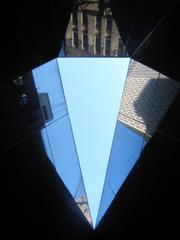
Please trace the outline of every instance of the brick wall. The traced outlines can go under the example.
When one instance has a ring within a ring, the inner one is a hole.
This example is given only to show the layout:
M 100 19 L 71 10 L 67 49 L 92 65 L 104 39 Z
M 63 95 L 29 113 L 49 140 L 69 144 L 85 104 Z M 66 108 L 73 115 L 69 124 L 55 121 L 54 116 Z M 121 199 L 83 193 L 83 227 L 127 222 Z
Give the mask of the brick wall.
M 128 73 L 120 108 L 118 120 L 130 126 L 143 133 L 147 133 L 148 135 L 152 135 L 154 131 L 167 111 L 173 100 L 180 88 L 180 84 L 172 80 L 154 70 L 149 68 L 142 64 L 131 60 Z

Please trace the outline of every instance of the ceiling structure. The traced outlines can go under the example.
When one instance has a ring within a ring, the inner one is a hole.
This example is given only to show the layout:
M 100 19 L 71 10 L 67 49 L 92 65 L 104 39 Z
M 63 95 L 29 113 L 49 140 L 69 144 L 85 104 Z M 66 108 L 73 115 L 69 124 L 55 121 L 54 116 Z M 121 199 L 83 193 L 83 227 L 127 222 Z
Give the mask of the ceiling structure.
M 56 2 L 44 4 L 43 10 L 39 6 L 16 5 L 11 15 L 11 10 L 4 7 L 11 20 L 11 26 L 7 25 L 8 34 L 4 34 L 5 41 L 7 66 L 4 70 L 1 86 L 1 104 L 2 114 L 1 123 L 3 143 L 1 147 L 1 155 L 7 170 L 5 181 L 8 191 L 6 204 L 5 227 L 13 229 L 13 235 L 22 236 L 29 231 L 33 235 L 38 232 L 41 236 L 58 237 L 65 239 L 79 238 L 101 239 L 105 237 L 137 237 L 141 239 L 155 236 L 167 239 L 176 237 L 177 225 L 174 213 L 178 205 L 175 197 L 177 184 L 176 176 L 180 137 L 178 111 L 180 102 L 179 95 L 175 98 L 166 114 L 153 132 L 149 129 L 151 137 L 140 157 L 121 189 L 114 198 L 114 202 L 97 228 L 93 232 L 79 211 L 71 196 L 46 156 L 40 130 L 44 125 L 44 119 L 37 98 L 37 94 L 33 95 L 35 86 L 32 82 L 32 73 L 25 73 L 42 64 L 58 56 L 63 41 L 73 5 L 72 0 L 65 3 Z M 179 45 L 178 34 L 174 34 L 174 28 L 178 33 L 179 25 L 179 3 L 170 1 L 161 5 L 154 2 L 141 1 L 136 3 L 111 0 L 110 5 L 115 21 L 121 37 L 126 47 L 128 55 L 137 61 L 178 82 L 180 74 L 178 68 L 178 55 Z M 28 95 L 32 97 L 30 109 L 25 107 Z M 19 100 L 19 86 L 23 86 L 21 97 Z M 23 76 L 27 84 L 20 84 L 23 80 L 19 76 Z M 125 113 L 120 111 L 119 117 L 125 121 L 121 115 Z M 19 103 L 23 110 L 19 110 Z M 16 36 L 12 41 L 12 36 Z M 173 176 L 173 181 L 169 180 Z M 173 184 L 174 189 L 170 188 Z

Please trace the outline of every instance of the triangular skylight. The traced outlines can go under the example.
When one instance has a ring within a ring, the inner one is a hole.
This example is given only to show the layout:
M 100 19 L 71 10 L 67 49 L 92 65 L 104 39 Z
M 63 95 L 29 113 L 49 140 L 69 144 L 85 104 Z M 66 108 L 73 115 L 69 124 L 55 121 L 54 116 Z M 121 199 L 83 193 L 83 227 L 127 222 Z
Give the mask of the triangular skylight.
M 58 59 L 59 67 L 69 115 L 79 160 L 90 207 L 93 224 L 95 225 L 103 187 L 113 139 L 119 108 L 120 100 L 122 96 L 123 90 L 129 63 L 129 58 L 115 59 L 108 58 L 104 59 L 96 58 L 98 59 L 85 58 L 74 58 L 70 59 L 62 58 Z M 119 70 L 120 74 L 116 74 Z
M 151 69 L 137 62 L 128 58 L 59 58 L 48 63 L 34 70 L 33 73 L 46 126 L 42 131 L 42 135 L 48 157 L 53 163 L 57 171 L 86 218 L 93 227 L 97 226 L 133 167 L 137 161 L 144 146 L 155 130 L 176 94 L 179 88 L 179 84 Z

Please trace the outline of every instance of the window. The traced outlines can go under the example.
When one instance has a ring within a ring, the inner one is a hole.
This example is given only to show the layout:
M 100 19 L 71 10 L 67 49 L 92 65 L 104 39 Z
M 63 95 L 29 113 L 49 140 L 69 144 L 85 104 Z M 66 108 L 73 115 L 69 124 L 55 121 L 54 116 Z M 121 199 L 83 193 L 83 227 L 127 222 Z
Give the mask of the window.
M 88 48 L 88 38 L 87 34 L 82 34 L 82 49 L 87 50 Z
M 105 42 L 105 55 L 110 55 L 111 53 L 111 38 L 110 37 L 106 37 Z
M 101 52 L 101 38 L 98 36 L 96 36 L 95 39 L 95 49 L 97 54 L 100 54 Z
M 82 25 L 87 26 L 88 22 L 87 14 L 84 12 L 82 12 L 81 15 L 81 19 L 82 23 L 81 21 Z
M 100 16 L 96 16 L 95 21 L 95 23 L 96 29 L 100 29 L 101 27 L 101 17 Z
M 78 32 L 74 31 L 72 33 L 72 45 L 74 48 L 78 48 L 78 44 L 79 46 L 78 41 Z
M 45 121 L 49 120 L 47 110 L 45 105 L 42 106 L 43 112 L 43 116 L 44 114 Z
M 111 35 L 112 27 L 112 21 L 111 17 L 107 17 L 106 26 L 106 33 L 109 35 Z
M 77 13 L 75 12 L 73 12 L 71 16 L 72 21 L 72 25 L 73 25 L 77 26 L 77 22 L 78 24 L 77 19 Z

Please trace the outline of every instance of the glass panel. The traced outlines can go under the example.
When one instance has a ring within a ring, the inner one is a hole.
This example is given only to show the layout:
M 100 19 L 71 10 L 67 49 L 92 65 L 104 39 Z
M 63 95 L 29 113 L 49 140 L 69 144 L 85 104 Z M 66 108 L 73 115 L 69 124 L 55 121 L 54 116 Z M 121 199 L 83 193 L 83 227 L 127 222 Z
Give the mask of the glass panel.
M 77 150 L 85 186 L 88 198 L 93 224 L 95 225 L 97 215 L 103 187 L 110 152 L 118 114 L 119 106 L 119 102 L 121 98 L 129 64 L 129 58 L 124 58 L 120 59 L 114 58 L 96 58 L 71 58 L 65 59 L 59 58 L 58 61 L 66 100 Z M 116 74 L 120 70 L 122 74 Z
M 56 61 L 52 61 L 34 70 L 33 72 L 35 76 L 35 81 L 39 96 L 39 99 L 46 126 L 46 127 L 41 130 L 41 132 L 45 147 L 47 155 L 54 165 L 59 175 L 77 203 L 79 207 L 90 224 L 92 225 L 92 222 L 88 204 L 87 196 L 85 192 L 83 181 L 78 158 L 75 145 L 69 117 L 67 110 L 66 101 L 64 96 L 62 84 L 57 65 Z M 42 76 L 46 76 L 48 80 L 43 82 Z M 57 113 L 54 106 L 58 106 L 58 115 Z
M 48 156 L 49 160 L 51 160 L 51 161 L 54 165 L 54 161 L 51 148 L 50 141 L 48 137 L 47 130 L 48 129 L 44 128 L 41 130 L 41 133 L 43 141 L 47 156 Z
M 36 86 L 39 97 L 39 99 L 42 110 L 46 125 L 47 126 L 67 114 L 67 109 L 64 96 L 63 89 L 59 73 L 59 69 L 56 60 L 53 60 L 33 70 L 34 81 Z
M 120 122 L 118 122 L 116 128 L 115 134 L 110 156 L 108 170 L 106 176 L 108 181 L 112 187 L 114 193 L 118 193 L 117 192 L 138 159 L 144 142 L 143 135 L 139 134 L 141 133 L 136 132 L 129 128 L 125 125 Z
M 135 164 L 139 157 L 144 141 L 143 136 L 134 131 L 130 129 L 125 125 L 119 122 L 118 121 L 116 128 L 109 161 L 106 176 L 102 198 L 96 225 L 97 225 L 113 200 L 115 195 L 118 191 Z
M 114 194 L 116 194 L 129 174 L 139 157 L 141 152 L 149 139 L 156 129 L 180 88 L 179 84 L 156 71 L 138 62 L 131 60 L 129 67 L 123 95 L 121 102 L 118 120 L 112 146 L 104 186 L 105 189 L 108 183 L 111 187 Z M 101 209 L 107 209 L 113 199 L 110 193 L 111 201 L 105 206 L 106 202 L 103 198 L 108 198 L 103 191 L 101 203 L 99 210 L 97 225 L 105 211 Z
M 98 214 L 96 222 L 96 228 L 97 226 L 101 220 L 105 213 L 109 207 L 115 196 L 114 192 L 113 192 L 111 187 L 109 183 L 107 182 L 109 181 L 105 181 L 103 191 L 100 205 Z
M 107 188 L 108 183 L 110 185 L 114 194 L 116 194 L 120 188 L 130 172 L 137 161 L 143 148 L 156 129 L 161 120 L 178 91 L 179 89 L 179 84 L 173 80 L 169 79 L 153 69 L 149 68 L 138 62 L 131 60 L 129 67 L 123 95 L 121 102 L 118 120 L 110 155 L 104 188 Z M 106 192 L 111 196 L 105 196 L 105 193 L 103 192 L 101 203 L 99 210 L 98 219 L 96 224 L 98 224 L 114 197 L 110 193 Z M 108 197 L 109 202 L 104 201 Z
M 53 156 L 55 166 L 58 173 L 69 190 L 74 197 L 76 191 L 78 187 L 79 180 L 81 176 L 80 169 L 78 165 L 78 159 L 72 133 L 68 115 L 67 115 L 62 118 L 61 119 L 56 121 L 52 124 L 48 126 L 47 127 L 47 132 L 51 147 L 51 149 Z M 73 176 L 73 182 L 71 178 L 71 177 Z
M 87 220 L 90 224 L 91 225 L 92 225 L 92 221 L 89 207 L 88 200 L 85 190 L 84 185 L 82 177 L 79 184 L 78 191 L 76 193 L 75 197 L 74 197 L 76 202 L 78 206 L 81 210 Z

